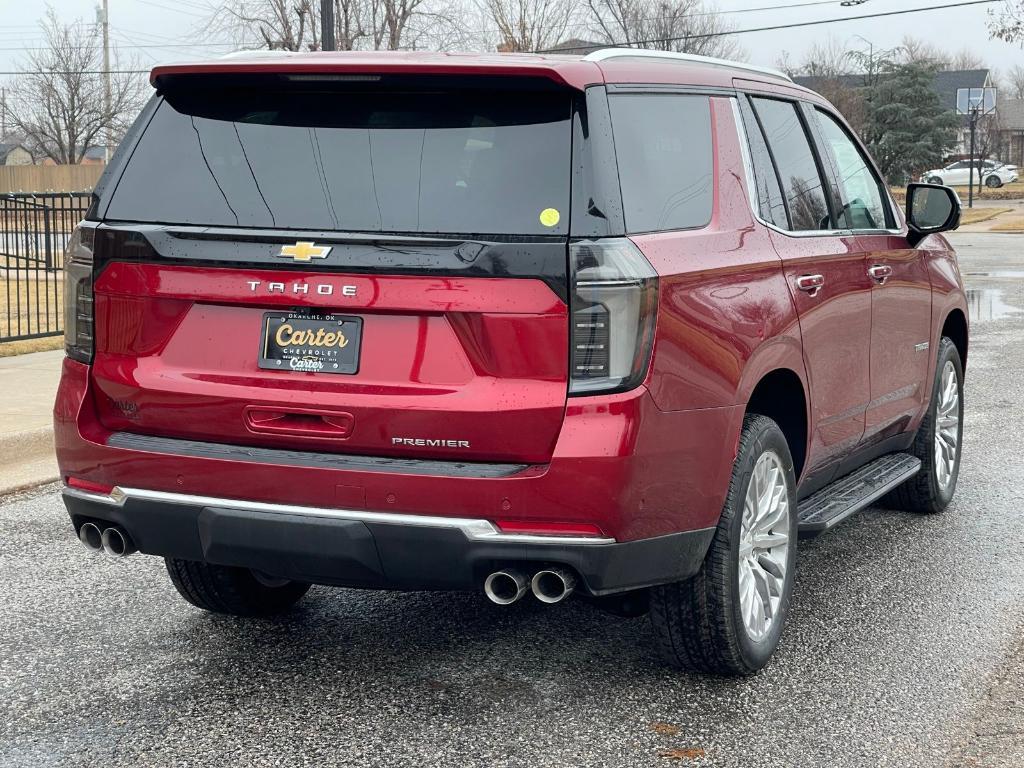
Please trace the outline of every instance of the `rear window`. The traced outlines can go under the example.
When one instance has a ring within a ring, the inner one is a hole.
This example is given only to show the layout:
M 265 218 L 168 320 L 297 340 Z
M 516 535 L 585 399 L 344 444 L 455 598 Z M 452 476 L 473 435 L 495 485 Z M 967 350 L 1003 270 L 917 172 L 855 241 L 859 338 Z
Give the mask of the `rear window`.
M 109 219 L 161 223 L 341 231 L 563 235 L 568 232 L 571 153 L 571 96 L 560 92 L 295 92 L 243 90 L 170 94 L 159 106 L 120 179 L 106 214 Z
M 713 165 L 709 99 L 705 96 L 670 94 L 616 94 L 609 98 L 627 231 L 634 233 L 702 227 L 709 223 L 712 211 Z

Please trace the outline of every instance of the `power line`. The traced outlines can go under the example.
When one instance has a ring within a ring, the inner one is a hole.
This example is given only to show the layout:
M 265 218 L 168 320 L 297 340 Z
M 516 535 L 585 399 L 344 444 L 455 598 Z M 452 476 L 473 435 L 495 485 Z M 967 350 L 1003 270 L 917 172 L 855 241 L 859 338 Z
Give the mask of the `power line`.
M 760 32 L 773 31 L 885 17 L 914 13 L 994 3 L 1003 0 L 968 0 L 950 4 L 907 9 L 854 16 L 758 27 L 692 35 L 687 35 L 582 46 L 574 47 L 574 51 L 596 50 L 611 47 L 628 47 L 689 40 L 696 40 Z M 536 53 L 558 53 L 559 48 L 534 51 Z

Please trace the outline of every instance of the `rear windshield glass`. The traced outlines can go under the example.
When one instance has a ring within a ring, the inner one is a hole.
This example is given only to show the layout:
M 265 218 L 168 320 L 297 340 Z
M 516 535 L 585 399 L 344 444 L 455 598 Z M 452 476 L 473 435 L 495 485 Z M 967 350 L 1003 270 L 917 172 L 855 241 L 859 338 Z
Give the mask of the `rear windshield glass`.
M 203 225 L 354 231 L 560 235 L 568 233 L 571 151 L 571 96 L 555 92 L 271 92 L 238 91 L 168 96 L 155 112 L 112 197 L 106 216 L 116 220 Z

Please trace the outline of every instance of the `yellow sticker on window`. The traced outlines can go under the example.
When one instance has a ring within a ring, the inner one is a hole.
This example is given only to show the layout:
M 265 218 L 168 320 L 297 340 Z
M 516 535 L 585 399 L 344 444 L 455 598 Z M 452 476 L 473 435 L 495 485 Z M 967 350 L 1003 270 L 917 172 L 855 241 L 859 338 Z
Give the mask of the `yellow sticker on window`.
M 560 222 L 560 214 L 558 210 L 553 208 L 547 208 L 540 212 L 539 218 L 540 223 L 546 227 L 554 227 Z

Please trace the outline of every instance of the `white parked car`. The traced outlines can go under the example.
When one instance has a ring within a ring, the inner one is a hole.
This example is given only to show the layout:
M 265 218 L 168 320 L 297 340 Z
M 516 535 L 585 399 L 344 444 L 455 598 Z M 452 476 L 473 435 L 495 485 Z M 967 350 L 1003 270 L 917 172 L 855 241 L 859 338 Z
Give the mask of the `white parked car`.
M 943 184 L 951 186 L 968 185 L 969 179 L 970 163 L 966 159 L 949 164 L 942 169 L 930 170 L 922 174 L 922 180 L 931 183 Z M 980 163 L 980 171 L 982 180 L 988 187 L 997 188 L 1007 183 L 1017 182 L 1018 178 L 1018 171 L 1016 166 L 1007 165 L 991 160 L 986 160 Z M 974 180 L 977 184 L 979 162 L 975 161 L 975 173 Z

